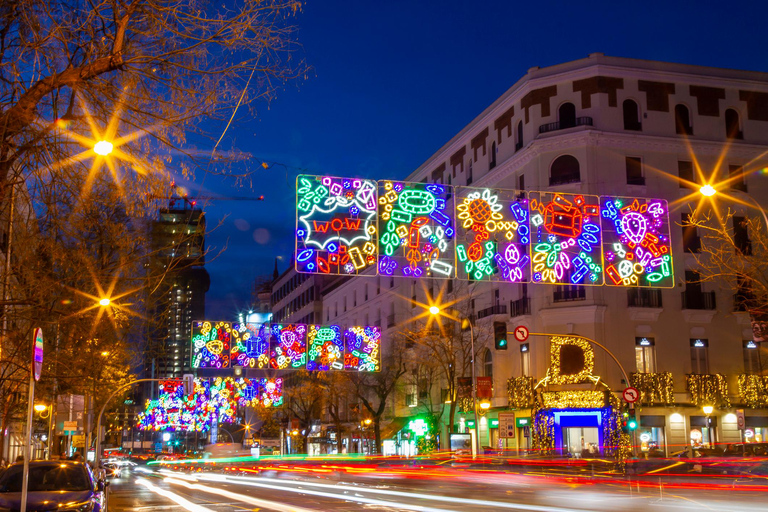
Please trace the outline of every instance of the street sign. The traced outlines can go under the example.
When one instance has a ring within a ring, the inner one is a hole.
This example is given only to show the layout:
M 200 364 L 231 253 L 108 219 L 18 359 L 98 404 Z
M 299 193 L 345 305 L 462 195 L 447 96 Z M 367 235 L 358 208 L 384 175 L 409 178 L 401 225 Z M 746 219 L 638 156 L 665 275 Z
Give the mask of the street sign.
M 514 336 L 517 341 L 522 343 L 523 342 L 527 340 L 529 336 L 529 331 L 527 327 L 523 326 L 519 326 L 515 329 L 514 334 Z
M 76 421 L 64 421 L 62 430 L 65 432 L 74 432 L 78 431 L 78 422 Z
M 43 357 L 43 333 L 41 328 L 36 328 L 34 331 L 34 339 L 33 362 L 34 381 L 39 381 L 42 373 Z
M 628 403 L 632 404 L 636 402 L 639 398 L 640 393 L 635 387 L 629 387 L 624 390 L 622 395 L 624 400 Z
M 745 424 L 745 414 L 744 409 L 738 409 L 736 410 L 737 422 L 737 429 L 740 430 L 744 430 L 746 425 Z
M 72 439 L 72 446 L 76 448 L 84 448 L 85 446 L 85 435 L 74 435 Z
M 499 438 L 515 438 L 516 423 L 515 422 L 515 413 L 499 413 L 498 417 L 499 421 Z

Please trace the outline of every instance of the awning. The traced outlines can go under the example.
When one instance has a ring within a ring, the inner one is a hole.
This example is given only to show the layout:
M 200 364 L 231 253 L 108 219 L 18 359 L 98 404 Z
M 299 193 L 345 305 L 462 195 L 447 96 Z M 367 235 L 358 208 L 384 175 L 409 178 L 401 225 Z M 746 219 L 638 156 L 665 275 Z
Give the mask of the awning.
M 385 427 L 381 431 L 381 439 L 391 439 L 406 426 L 411 419 L 411 417 L 396 417 Z

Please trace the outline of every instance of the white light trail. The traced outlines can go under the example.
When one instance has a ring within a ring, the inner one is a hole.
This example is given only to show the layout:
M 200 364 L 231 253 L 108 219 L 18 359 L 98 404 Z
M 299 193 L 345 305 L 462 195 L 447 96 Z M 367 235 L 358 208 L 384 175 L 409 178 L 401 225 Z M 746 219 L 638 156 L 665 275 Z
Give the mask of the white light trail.
M 284 512 L 316 512 L 316 510 L 284 504 L 274 501 L 256 498 L 241 494 L 200 484 L 193 484 L 186 481 L 170 477 L 166 477 L 164 481 L 170 484 L 181 485 L 189 489 L 201 491 L 214 494 L 234 500 L 253 505 L 262 508 Z
M 159 488 L 143 478 L 138 478 L 136 482 L 141 485 L 144 485 L 147 489 L 173 501 L 190 512 L 214 512 L 213 510 L 193 503 L 179 495 L 164 489 Z

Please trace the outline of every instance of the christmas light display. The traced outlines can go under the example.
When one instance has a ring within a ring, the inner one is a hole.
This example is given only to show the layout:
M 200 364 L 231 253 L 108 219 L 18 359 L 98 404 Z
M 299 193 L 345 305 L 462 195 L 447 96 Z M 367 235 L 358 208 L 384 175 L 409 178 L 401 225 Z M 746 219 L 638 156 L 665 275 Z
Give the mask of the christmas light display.
M 542 393 L 542 407 L 547 408 L 565 409 L 572 408 L 603 408 L 606 404 L 606 393 L 599 390 L 570 390 L 568 391 L 550 391 Z
M 518 409 L 530 407 L 533 403 L 534 397 L 534 387 L 536 383 L 535 379 L 533 377 L 525 376 L 508 378 L 507 387 L 509 406 Z
M 528 208 L 524 193 L 509 190 L 456 187 L 457 235 L 456 249 L 457 265 L 457 276 L 464 279 L 516 282 L 529 281 L 530 259 L 529 255 L 530 233 Z
M 742 374 L 738 376 L 738 392 L 747 407 L 754 408 L 762 408 L 768 406 L 768 376 Z
M 686 388 L 691 397 L 691 401 L 695 406 L 700 407 L 706 405 L 725 408 L 730 407 L 730 403 L 728 391 L 728 383 L 725 375 L 719 374 L 688 374 L 686 377 Z
M 550 340 L 550 366 L 547 372 L 548 383 L 555 384 L 573 384 L 590 382 L 594 366 L 594 350 L 589 342 L 581 338 L 569 336 L 553 336 Z M 565 370 L 564 366 L 568 366 L 568 371 Z M 564 357 L 569 360 L 564 362 Z
M 340 327 L 336 325 L 327 326 L 315 325 L 309 325 L 307 337 L 308 349 L 308 355 L 306 369 L 311 371 L 315 370 L 324 371 L 344 369 L 344 346 Z
M 232 366 L 240 366 L 248 368 L 256 368 L 260 369 L 267 368 L 269 361 L 270 349 L 270 329 L 268 324 L 259 324 L 241 323 L 232 325 L 231 352 L 230 360 Z
M 660 405 L 670 406 L 675 404 L 674 395 L 674 391 L 673 378 L 671 372 L 663 372 L 659 373 L 634 373 L 630 375 L 631 385 L 640 391 L 640 404 L 649 406 Z
M 192 346 L 193 350 L 192 363 L 192 368 L 210 368 L 225 369 L 230 367 L 230 359 L 231 343 L 233 332 L 232 323 L 222 322 L 198 321 L 200 322 L 193 322 L 192 339 Z M 237 334 L 237 330 L 233 331 Z
M 532 281 L 536 283 L 564 284 L 568 285 L 587 284 L 597 285 L 602 284 L 602 263 L 599 200 L 597 196 L 554 193 L 546 192 L 530 192 L 529 196 L 532 245 Z
M 307 362 L 307 343 L 306 338 L 307 326 L 303 324 L 292 324 L 283 326 L 274 323 L 271 328 L 273 342 L 270 354 L 270 359 L 269 366 L 274 369 L 301 368 L 305 367 Z
M 344 331 L 344 343 L 345 347 L 344 364 L 344 369 L 362 372 L 375 372 L 380 371 L 380 354 L 381 328 L 376 326 L 368 326 L 362 327 L 358 326 L 349 328 Z
M 452 193 L 452 186 L 437 184 L 379 181 L 379 224 L 381 232 L 378 271 L 381 275 L 395 275 L 409 277 L 434 277 L 451 278 L 455 276 L 455 234 L 453 210 L 445 206 Z
M 295 265 L 297 271 L 302 272 L 347 275 L 357 274 L 377 262 L 377 184 L 373 180 L 301 175 L 297 177 L 297 216 Z
M 658 199 L 651 199 L 601 196 L 601 209 L 605 283 L 612 286 L 674 287 L 674 283 L 668 209 L 666 201 Z

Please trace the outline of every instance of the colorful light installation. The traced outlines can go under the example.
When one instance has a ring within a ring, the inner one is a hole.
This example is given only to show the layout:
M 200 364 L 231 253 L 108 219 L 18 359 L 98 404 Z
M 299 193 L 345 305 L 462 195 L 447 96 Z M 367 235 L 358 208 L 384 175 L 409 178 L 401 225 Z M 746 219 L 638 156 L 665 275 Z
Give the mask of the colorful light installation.
M 233 331 L 232 324 L 225 322 L 217 322 L 204 321 L 193 323 L 192 338 L 193 355 L 192 356 L 192 368 L 210 368 L 225 369 L 230 367 L 230 360 L 231 342 Z
M 283 326 L 274 323 L 271 327 L 273 341 L 269 365 L 272 369 L 302 368 L 306 366 L 307 360 L 307 344 L 306 340 L 307 326 L 303 324 L 294 324 Z
M 376 372 L 380 371 L 380 356 L 381 328 L 376 326 L 358 326 L 349 328 L 344 331 L 344 343 L 345 347 L 344 362 L 344 369 L 361 372 Z
M 530 259 L 529 255 L 530 231 L 527 201 L 524 194 L 512 190 L 484 189 L 465 187 L 455 187 L 457 218 L 457 242 L 456 246 L 457 266 L 457 277 L 464 279 L 515 282 L 525 282 L 530 280 Z
M 308 349 L 308 355 L 306 369 L 311 371 L 314 370 L 324 371 L 344 369 L 344 348 L 340 326 L 334 325 L 329 326 L 315 325 L 309 325 L 307 337 Z
M 455 234 L 453 210 L 445 206 L 452 193 L 452 186 L 437 184 L 379 181 L 379 209 L 380 245 L 378 271 L 381 275 L 395 275 L 409 277 L 432 277 L 451 278 L 455 276 Z
M 603 232 L 603 250 L 605 265 L 606 284 L 613 286 L 634 286 L 670 288 L 674 286 L 670 232 L 667 202 L 663 200 L 628 197 L 613 197 L 601 196 L 601 212 Z
M 241 323 L 232 325 L 232 331 L 236 334 L 231 341 L 231 355 L 230 359 L 232 366 L 237 366 L 260 369 L 267 368 L 269 363 L 270 350 L 269 336 L 270 338 L 270 329 L 268 324 L 255 324 Z
M 537 283 L 576 285 L 580 284 L 599 285 L 603 283 L 603 270 L 599 200 L 597 196 L 546 192 L 529 192 L 532 254 L 532 282 Z
M 302 272 L 347 275 L 359 274 L 368 267 L 376 264 L 378 255 L 377 222 L 377 183 L 372 180 L 318 176 L 299 175 L 297 182 L 296 270 Z

